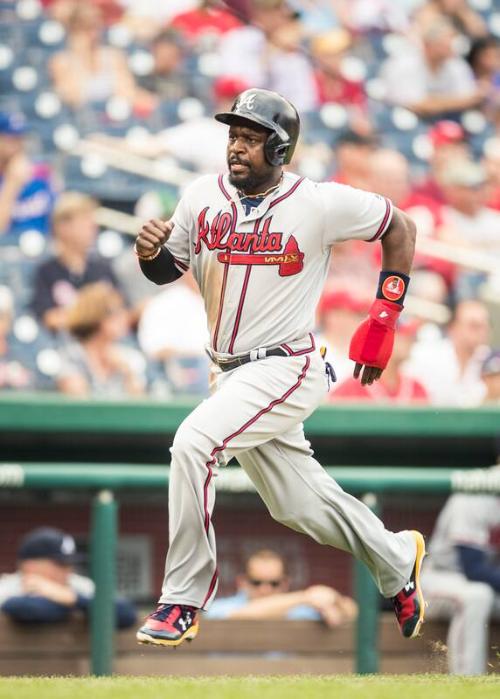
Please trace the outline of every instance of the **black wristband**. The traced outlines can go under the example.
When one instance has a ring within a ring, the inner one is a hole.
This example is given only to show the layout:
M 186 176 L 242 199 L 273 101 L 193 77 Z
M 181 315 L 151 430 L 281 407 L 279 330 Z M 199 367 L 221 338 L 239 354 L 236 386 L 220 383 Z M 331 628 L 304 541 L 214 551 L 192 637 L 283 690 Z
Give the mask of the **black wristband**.
M 148 261 L 143 259 L 139 258 L 140 267 L 144 275 L 151 281 L 159 285 L 169 283 L 174 281 L 182 276 L 182 274 L 175 265 L 175 260 L 173 256 L 167 248 L 161 247 L 159 255 Z
M 379 277 L 379 282 L 376 296 L 377 298 L 393 302 L 403 306 L 404 301 L 410 281 L 410 277 L 404 273 L 392 271 L 382 270 Z

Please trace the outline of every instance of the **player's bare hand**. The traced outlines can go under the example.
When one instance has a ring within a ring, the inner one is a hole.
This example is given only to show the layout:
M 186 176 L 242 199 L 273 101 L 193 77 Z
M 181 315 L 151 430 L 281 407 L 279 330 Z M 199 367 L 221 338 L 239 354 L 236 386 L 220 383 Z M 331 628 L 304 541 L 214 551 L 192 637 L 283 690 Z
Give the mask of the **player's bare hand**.
M 168 240 L 172 232 L 174 225 L 172 221 L 163 221 L 159 219 L 152 219 L 143 225 L 136 239 L 136 248 L 138 253 L 147 256 L 152 254 Z
M 358 379 L 361 373 L 361 385 L 372 385 L 374 381 L 379 380 L 382 374 L 383 370 L 376 367 L 360 364 L 362 363 L 356 363 L 353 373 L 354 379 Z

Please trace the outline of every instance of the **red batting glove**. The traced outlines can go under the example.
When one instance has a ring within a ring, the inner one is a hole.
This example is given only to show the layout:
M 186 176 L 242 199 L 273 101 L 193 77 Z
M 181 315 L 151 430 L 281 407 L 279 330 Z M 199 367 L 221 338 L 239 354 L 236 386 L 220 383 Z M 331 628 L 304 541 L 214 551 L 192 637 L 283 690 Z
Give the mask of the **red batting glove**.
M 351 340 L 349 352 L 349 358 L 359 364 L 377 368 L 381 370 L 385 369 L 392 353 L 396 322 L 403 307 L 397 303 L 376 298 L 370 309 L 368 317 L 356 330 Z

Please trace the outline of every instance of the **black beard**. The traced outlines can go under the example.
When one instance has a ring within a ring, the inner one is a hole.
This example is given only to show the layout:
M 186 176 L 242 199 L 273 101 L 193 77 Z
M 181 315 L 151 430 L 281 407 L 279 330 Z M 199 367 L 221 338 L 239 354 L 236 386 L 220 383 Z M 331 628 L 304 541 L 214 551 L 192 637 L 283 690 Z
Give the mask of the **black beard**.
M 229 170 L 229 180 L 230 184 L 236 187 L 241 192 L 251 194 L 256 194 L 265 190 L 270 186 L 270 173 L 266 173 L 265 175 L 258 175 L 251 171 L 244 177 L 233 176 Z

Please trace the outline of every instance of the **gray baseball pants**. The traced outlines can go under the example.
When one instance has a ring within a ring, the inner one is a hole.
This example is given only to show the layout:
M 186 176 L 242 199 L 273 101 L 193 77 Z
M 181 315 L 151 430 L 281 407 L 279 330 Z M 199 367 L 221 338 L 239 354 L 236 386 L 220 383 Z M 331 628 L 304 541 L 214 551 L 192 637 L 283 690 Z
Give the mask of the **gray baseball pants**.
M 368 566 L 381 593 L 386 597 L 394 596 L 408 582 L 415 560 L 417 545 L 410 531 L 390 532 L 362 502 L 343 491 L 314 458 L 303 431 L 302 423 L 320 403 L 327 389 L 324 364 L 318 351 L 297 351 L 297 355 L 288 357 L 271 357 L 243 365 L 218 377 L 216 391 L 199 405 L 181 424 L 175 436 L 171 450 L 171 476 L 169 492 L 169 547 L 160 602 L 184 604 L 206 609 L 215 596 L 217 588 L 216 544 L 211 518 L 215 500 L 215 477 L 220 464 L 235 456 L 252 481 L 273 517 L 292 529 L 307 534 L 317 541 L 349 552 Z

